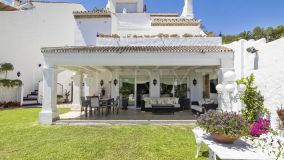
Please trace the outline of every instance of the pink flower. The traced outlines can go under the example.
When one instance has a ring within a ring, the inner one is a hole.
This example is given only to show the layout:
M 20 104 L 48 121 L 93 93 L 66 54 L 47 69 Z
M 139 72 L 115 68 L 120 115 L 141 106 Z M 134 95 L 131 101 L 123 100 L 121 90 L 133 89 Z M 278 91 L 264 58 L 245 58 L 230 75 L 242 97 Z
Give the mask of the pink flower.
M 270 124 L 270 120 L 261 118 L 259 119 L 258 120 L 258 121 L 253 123 L 251 128 L 250 135 L 257 137 L 258 137 L 263 134 L 267 134 L 269 132 Z

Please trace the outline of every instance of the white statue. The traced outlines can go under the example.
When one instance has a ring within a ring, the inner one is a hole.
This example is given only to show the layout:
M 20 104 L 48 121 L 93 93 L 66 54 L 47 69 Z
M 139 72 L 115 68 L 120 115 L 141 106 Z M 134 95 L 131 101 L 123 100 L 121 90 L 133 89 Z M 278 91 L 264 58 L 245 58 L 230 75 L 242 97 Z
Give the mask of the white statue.
M 127 9 L 125 7 L 123 10 L 123 14 L 126 14 L 127 13 Z
M 235 81 L 236 80 L 236 76 L 235 72 L 231 71 L 227 71 L 224 75 L 224 81 L 222 84 L 218 84 L 216 87 L 217 92 L 218 90 L 219 100 L 219 106 L 221 110 L 230 112 L 234 111 L 236 112 L 240 110 L 242 108 L 238 107 L 239 105 L 241 96 L 242 96 L 246 89 L 246 85 L 242 84 L 237 85 Z

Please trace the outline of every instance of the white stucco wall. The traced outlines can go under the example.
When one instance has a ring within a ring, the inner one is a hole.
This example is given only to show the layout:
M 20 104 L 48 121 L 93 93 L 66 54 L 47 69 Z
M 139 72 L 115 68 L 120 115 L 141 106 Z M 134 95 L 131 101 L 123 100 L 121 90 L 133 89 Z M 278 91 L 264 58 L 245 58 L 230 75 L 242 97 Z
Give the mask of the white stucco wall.
M 111 18 L 106 18 L 90 19 L 86 18 L 88 19 L 78 19 L 76 20 L 75 35 L 75 45 L 77 46 L 96 45 L 97 32 L 99 34 L 107 34 L 107 35 L 111 34 L 111 24 L 112 26 Z
M 245 52 L 244 60 L 244 70 L 245 76 L 249 76 L 251 72 L 254 74 L 256 79 L 255 82 L 265 99 L 264 105 L 271 111 L 272 123 L 272 128 L 277 128 L 277 122 L 278 116 L 277 118 L 276 112 L 277 108 L 284 104 L 284 81 L 283 83 L 284 75 L 284 64 L 282 61 L 284 58 L 284 38 L 268 43 L 265 43 L 264 40 L 255 41 L 251 40 L 249 41 L 245 41 L 245 49 L 253 45 L 259 52 L 259 64 L 258 62 L 259 69 L 254 70 L 254 56 L 249 53 Z M 240 63 L 241 57 L 240 59 L 241 54 L 240 49 L 240 42 L 235 42 L 226 46 L 236 49 L 235 56 L 235 69 L 238 73 L 238 77 L 240 77 L 240 67 L 241 61 Z
M 39 49 L 44 46 L 55 46 L 74 45 L 74 31 L 76 24 L 72 12 L 75 10 L 85 10 L 82 5 L 74 3 L 55 3 L 33 2 L 35 7 L 33 10 L 8 12 L 0 11 L 0 42 L 1 50 L 0 52 L 1 62 L 8 62 L 13 64 L 15 69 L 8 75 L 10 79 L 17 79 L 16 72 L 21 72 L 21 76 L 20 78 L 24 84 L 24 96 L 33 90 L 37 88 L 37 84 L 42 78 L 41 68 L 38 67 L 38 63 L 44 65 L 43 57 Z

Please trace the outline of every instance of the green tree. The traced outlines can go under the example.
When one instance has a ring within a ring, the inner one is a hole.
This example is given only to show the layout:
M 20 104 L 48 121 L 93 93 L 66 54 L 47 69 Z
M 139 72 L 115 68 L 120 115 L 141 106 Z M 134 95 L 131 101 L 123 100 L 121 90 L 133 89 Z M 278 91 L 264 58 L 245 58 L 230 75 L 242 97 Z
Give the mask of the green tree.
M 256 29 L 255 27 L 252 33 L 252 35 L 254 39 L 258 39 L 265 38 L 266 37 L 265 30 L 264 29 L 260 27 L 256 27 Z
M 242 94 L 241 100 L 245 105 L 245 109 L 244 107 L 241 111 L 242 115 L 246 118 L 249 123 L 253 123 L 253 122 L 257 121 L 260 116 L 266 113 L 268 113 L 268 111 L 264 106 L 264 98 L 261 94 L 257 87 L 254 83 L 255 78 L 253 74 L 250 75 L 250 76 L 237 81 L 238 84 L 242 84 L 246 85 L 246 89 L 247 88 L 243 95 Z
M 253 39 L 257 40 L 262 38 L 266 38 L 268 42 L 270 42 L 281 38 L 284 37 L 284 26 L 282 25 L 275 28 L 270 27 L 266 28 L 264 28 L 258 27 L 254 28 L 252 32 L 248 31 L 241 32 L 240 34 L 232 35 L 223 35 L 222 37 L 225 44 L 231 43 L 235 41 L 237 41 L 241 39 L 247 39 L 245 40 Z
M 5 79 L 7 79 L 7 75 L 8 71 L 13 71 L 14 70 L 14 66 L 10 63 L 5 63 L 1 64 L 1 69 L 0 70 L 1 72 L 5 72 Z

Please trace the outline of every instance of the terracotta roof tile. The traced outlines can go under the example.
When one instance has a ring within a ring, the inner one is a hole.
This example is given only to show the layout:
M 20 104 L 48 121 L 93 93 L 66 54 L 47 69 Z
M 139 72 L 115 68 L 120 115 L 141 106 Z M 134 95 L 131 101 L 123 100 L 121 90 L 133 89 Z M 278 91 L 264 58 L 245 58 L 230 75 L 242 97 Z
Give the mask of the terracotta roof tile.
M 50 47 L 42 48 L 41 51 L 43 53 L 121 53 L 172 53 L 187 53 L 198 52 L 202 53 L 213 52 L 233 52 L 233 50 L 222 46 L 123 46 L 119 47 L 113 46 L 102 47 L 96 46 L 71 46 L 69 47 Z
M 199 21 L 194 19 L 180 18 L 153 18 L 151 24 L 153 26 L 197 26 L 201 23 Z
M 95 11 L 74 11 L 73 14 L 76 19 L 85 18 L 109 18 L 111 17 L 111 13 L 107 10 L 97 10 Z

